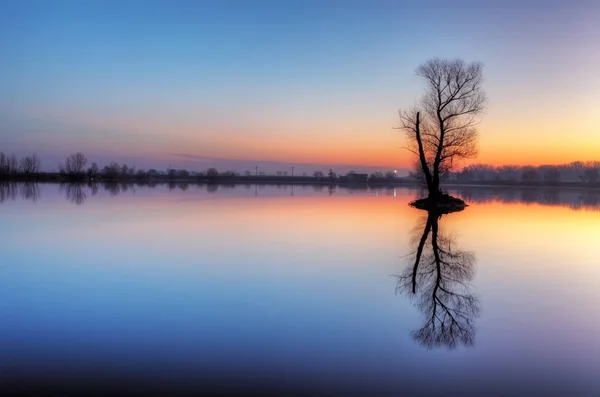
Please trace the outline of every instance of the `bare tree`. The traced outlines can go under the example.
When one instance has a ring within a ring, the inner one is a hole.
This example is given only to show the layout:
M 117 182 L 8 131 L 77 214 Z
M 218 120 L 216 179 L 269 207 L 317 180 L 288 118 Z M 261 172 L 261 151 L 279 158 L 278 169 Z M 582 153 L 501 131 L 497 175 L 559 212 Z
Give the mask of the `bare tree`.
M 19 166 L 17 158 L 14 154 L 10 155 L 6 155 L 0 151 L 0 175 L 13 174 L 19 171 Z
M 206 173 L 206 176 L 209 178 L 215 178 L 219 176 L 219 172 L 214 168 L 209 168 Z
M 93 180 L 97 178 L 100 172 L 99 166 L 98 166 L 96 162 L 93 162 L 87 172 L 88 173 L 88 177 Z
M 83 153 L 79 152 L 68 156 L 65 162 L 64 166 L 61 166 L 61 172 L 72 176 L 79 175 L 83 175 L 85 170 L 85 166 L 87 163 L 87 159 Z
M 589 184 L 596 184 L 600 176 L 598 169 L 594 168 L 587 168 L 584 172 L 584 182 L 585 182 Z
M 40 160 L 38 155 L 34 153 L 33 155 L 22 158 L 20 162 L 20 170 L 22 173 L 30 175 L 39 172 L 40 166 Z
M 0 175 L 5 175 L 13 172 L 15 171 L 11 169 L 12 164 L 11 161 L 11 156 L 7 155 L 6 155 L 2 152 L 0 152 Z M 12 156 L 15 160 L 16 162 L 16 159 L 13 154 Z
M 104 167 L 102 171 L 102 174 L 104 178 L 111 179 L 116 179 L 118 176 L 121 170 L 121 166 L 116 162 L 112 161 L 109 165 Z
M 412 109 L 399 112 L 400 118 L 400 128 L 406 132 L 409 143 L 407 149 L 418 157 L 418 164 L 426 182 L 430 200 L 436 200 L 441 196 L 440 179 L 455 166 L 460 159 L 473 158 L 477 153 L 478 131 L 477 132 L 478 117 L 483 110 L 486 102 L 486 96 L 482 89 L 483 67 L 478 62 L 468 63 L 460 59 L 452 60 L 435 58 L 427 61 L 417 68 L 417 75 L 425 79 L 427 86 L 425 94 L 418 105 Z
M 3 152 L 0 152 L 0 175 L 2 175 L 8 173 L 8 166 L 6 156 Z

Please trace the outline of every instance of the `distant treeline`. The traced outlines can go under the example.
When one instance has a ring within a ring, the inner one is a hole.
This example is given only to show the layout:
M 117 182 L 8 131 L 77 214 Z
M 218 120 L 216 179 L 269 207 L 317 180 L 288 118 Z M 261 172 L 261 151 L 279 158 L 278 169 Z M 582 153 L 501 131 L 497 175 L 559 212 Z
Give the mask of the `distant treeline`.
M 331 169 L 327 172 L 316 171 L 311 174 L 303 173 L 299 175 L 286 172 L 266 173 L 257 169 L 241 173 L 233 171 L 220 171 L 215 168 L 209 168 L 203 171 L 191 171 L 184 169 L 170 168 L 166 170 L 148 169 L 136 169 L 136 167 L 114 162 L 101 167 L 95 162 L 89 164 L 87 157 L 80 152 L 70 155 L 58 167 L 58 172 L 42 172 L 40 157 L 36 154 L 20 158 L 0 152 L 0 180 L 13 181 L 63 182 L 158 181 L 176 181 L 230 183 L 252 183 L 257 182 L 354 184 L 366 183 L 374 185 L 385 185 L 408 184 L 419 182 L 421 178 L 420 173 L 411 173 L 408 178 L 397 177 L 394 171 L 383 172 L 377 171 L 368 175 L 351 171 L 344 175 L 339 175 Z M 592 162 L 575 162 L 563 165 L 523 166 L 508 165 L 496 167 L 483 164 L 470 165 L 457 172 L 449 172 L 444 175 L 445 183 L 547 186 L 593 186 L 600 187 L 600 161 Z
M 590 185 L 597 185 L 600 181 L 600 162 L 596 161 L 588 162 L 573 162 L 569 164 L 559 165 L 525 166 L 520 166 L 508 165 L 496 167 L 483 164 L 477 164 L 468 166 L 459 172 L 449 173 L 446 179 L 450 181 L 471 182 L 490 182 L 494 181 L 511 182 L 519 182 L 535 184 L 543 183 L 553 185 L 561 182 L 574 183 L 582 183 Z
M 338 175 L 331 169 L 327 173 L 316 171 L 310 175 L 305 172 L 299 175 L 286 172 L 276 172 L 276 174 L 267 174 L 257 169 L 253 171 L 247 170 L 242 173 L 231 171 L 219 171 L 215 168 L 209 168 L 203 171 L 191 171 L 184 169 L 170 168 L 166 170 L 148 169 L 136 169 L 136 167 L 113 162 L 101 168 L 95 161 L 89 164 L 87 157 L 81 152 L 75 153 L 67 157 L 58 167 L 58 172 L 42 172 L 40 157 L 36 154 L 19 159 L 14 155 L 6 155 L 0 151 L 0 180 L 54 182 L 119 181 L 175 180 L 195 182 L 199 181 L 254 182 L 270 181 L 310 183 L 365 183 L 392 182 L 411 181 L 397 178 L 395 173 L 390 171 L 385 174 L 378 171 L 370 175 L 357 173 L 352 171 L 345 175 Z

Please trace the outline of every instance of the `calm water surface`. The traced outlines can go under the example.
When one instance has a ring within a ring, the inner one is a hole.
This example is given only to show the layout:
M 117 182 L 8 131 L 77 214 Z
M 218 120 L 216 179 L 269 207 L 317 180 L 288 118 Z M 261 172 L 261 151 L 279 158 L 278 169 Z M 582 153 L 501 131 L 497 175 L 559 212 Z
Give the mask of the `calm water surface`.
M 472 204 L 464 211 L 438 217 L 407 206 L 419 193 L 408 189 L 352 190 L 307 187 L 207 186 L 105 187 L 42 185 L 2 185 L 0 197 L 0 390 L 23 391 L 119 388 L 150 391 L 223 390 L 318 394 L 326 392 L 365 395 L 545 395 L 600 396 L 600 265 L 598 250 L 600 214 L 596 193 L 469 189 L 456 192 Z

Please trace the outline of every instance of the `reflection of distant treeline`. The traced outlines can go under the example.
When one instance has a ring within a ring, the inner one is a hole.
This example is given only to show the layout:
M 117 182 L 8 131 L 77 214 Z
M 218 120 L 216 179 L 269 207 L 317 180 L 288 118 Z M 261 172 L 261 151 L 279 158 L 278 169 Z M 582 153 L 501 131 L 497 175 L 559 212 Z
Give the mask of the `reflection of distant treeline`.
M 600 190 L 594 189 L 567 189 L 545 188 L 521 188 L 499 187 L 481 187 L 453 187 L 448 189 L 450 194 L 461 198 L 468 203 L 485 203 L 492 202 L 537 204 L 567 207 L 576 210 L 584 209 L 589 210 L 600 210 Z
M 12 183 L 4 182 L 0 181 L 0 203 L 9 200 L 14 200 L 18 197 L 33 201 L 37 201 L 40 196 L 39 184 L 31 182 L 17 183 Z
M 91 196 L 96 196 L 100 190 L 112 196 L 135 191 L 139 187 L 148 187 L 152 188 L 162 186 L 172 190 L 204 189 L 207 193 L 226 192 L 242 185 L 245 189 L 254 191 L 255 195 L 268 186 L 274 187 L 283 191 L 287 190 L 290 195 L 294 195 L 294 188 L 296 192 L 308 189 L 320 193 L 336 194 L 341 191 L 352 193 L 367 194 L 379 196 L 396 196 L 398 188 L 393 187 L 351 186 L 340 187 L 335 185 L 313 184 L 258 183 L 250 184 L 189 182 L 188 181 L 146 181 L 64 182 L 59 184 L 59 191 L 64 195 L 66 199 L 75 204 L 82 204 Z M 535 203 L 545 205 L 563 206 L 574 209 L 600 210 L 600 190 L 592 189 L 525 188 L 480 186 L 476 187 L 461 186 L 449 188 L 449 193 L 464 200 L 468 203 L 486 203 L 495 201 L 506 203 Z M 0 203 L 18 198 L 27 200 L 36 201 L 40 198 L 40 183 L 34 182 L 12 182 L 0 181 Z M 414 189 L 415 194 L 419 195 L 424 192 Z
M 339 191 L 339 186 L 328 184 L 290 184 L 273 182 L 263 183 L 245 183 L 241 184 L 216 182 L 192 182 L 172 180 L 150 180 L 122 181 L 84 182 L 64 182 L 58 183 L 60 193 L 64 195 L 67 200 L 78 205 L 82 204 L 91 196 L 96 196 L 100 190 L 112 197 L 130 192 L 135 192 L 136 188 L 143 187 L 153 188 L 158 187 L 165 187 L 171 190 L 186 191 L 191 188 L 204 190 L 209 193 L 226 192 L 237 187 L 243 187 L 248 190 L 253 189 L 255 196 L 261 190 L 268 186 L 287 191 L 293 197 L 295 189 L 311 189 L 316 192 L 326 191 L 331 195 Z M 40 196 L 40 189 L 41 183 L 28 181 L 16 182 L 0 181 L 0 203 L 18 198 L 33 201 L 37 201 Z M 378 195 L 392 195 L 394 189 L 377 189 L 360 186 L 347 187 L 348 191 L 372 192 Z

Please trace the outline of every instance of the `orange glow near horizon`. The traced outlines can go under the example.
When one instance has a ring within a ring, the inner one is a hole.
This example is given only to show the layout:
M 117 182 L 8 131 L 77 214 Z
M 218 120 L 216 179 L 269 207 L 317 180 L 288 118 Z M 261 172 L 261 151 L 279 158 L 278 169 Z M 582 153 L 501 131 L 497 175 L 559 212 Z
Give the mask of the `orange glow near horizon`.
M 397 130 L 397 115 L 385 109 L 368 109 L 347 119 L 340 115 L 317 114 L 307 120 L 297 115 L 262 115 L 256 119 L 246 119 L 222 121 L 214 120 L 203 121 L 192 117 L 173 120 L 170 114 L 132 115 L 117 112 L 102 114 L 92 110 L 81 109 L 70 112 L 49 107 L 32 110 L 31 117 L 40 117 L 46 122 L 59 123 L 63 128 L 76 130 L 91 128 L 106 131 L 102 134 L 85 136 L 74 133 L 65 133 L 68 143 L 63 139 L 53 139 L 37 136 L 23 137 L 23 146 L 43 154 L 42 149 L 57 152 L 66 150 L 73 151 L 114 153 L 116 161 L 120 157 L 143 157 L 168 161 L 176 154 L 214 159 L 357 166 L 412 169 L 415 158 L 413 154 L 403 149 L 406 139 L 402 131 Z M 587 117 L 577 119 L 577 112 L 569 108 L 565 115 L 549 119 L 543 116 L 549 111 L 535 110 L 529 119 L 522 109 L 512 108 L 509 102 L 498 104 L 482 117 L 480 131 L 479 154 L 476 158 L 457 162 L 457 170 L 468 164 L 484 163 L 492 166 L 562 164 L 578 161 L 600 160 L 600 137 L 597 132 L 600 118 L 594 114 L 586 113 Z

